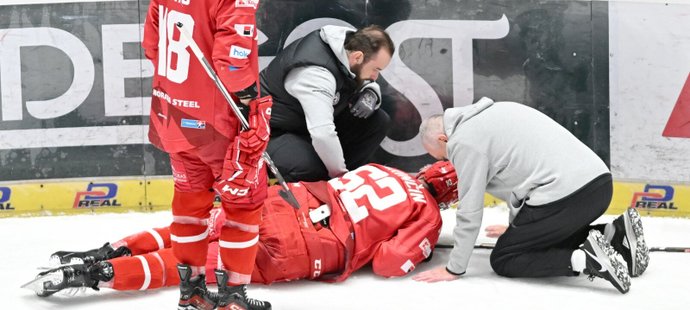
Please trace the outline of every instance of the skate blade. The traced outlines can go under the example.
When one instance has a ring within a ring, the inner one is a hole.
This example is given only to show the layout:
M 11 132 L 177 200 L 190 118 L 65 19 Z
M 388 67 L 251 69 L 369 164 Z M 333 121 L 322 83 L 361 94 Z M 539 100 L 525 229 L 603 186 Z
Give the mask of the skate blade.
M 52 272 L 54 273 L 49 273 L 45 275 L 36 277 L 36 278 L 20 286 L 20 288 L 25 288 L 33 291 L 39 296 L 47 296 L 47 292 L 45 288 L 45 284 L 50 281 L 54 285 L 60 284 L 63 280 L 63 276 L 62 272 Z

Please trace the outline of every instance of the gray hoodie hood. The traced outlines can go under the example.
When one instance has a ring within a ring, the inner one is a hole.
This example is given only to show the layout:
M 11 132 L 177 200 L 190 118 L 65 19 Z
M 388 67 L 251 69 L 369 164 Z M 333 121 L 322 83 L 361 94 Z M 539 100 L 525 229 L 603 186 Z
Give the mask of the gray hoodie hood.
M 482 97 L 481 99 L 474 104 L 462 107 L 454 108 L 447 109 L 444 113 L 443 121 L 444 125 L 444 130 L 447 136 L 451 136 L 451 135 L 460 124 L 467 122 L 467 121 L 491 106 L 495 103 L 493 100 L 486 97 Z
M 321 28 L 320 35 L 321 39 L 328 44 L 340 62 L 347 68 L 349 73 L 353 78 L 355 74 L 351 72 L 347 52 L 344 47 L 344 43 L 345 39 L 347 33 L 356 31 L 357 30 L 348 27 L 336 26 L 329 25 Z

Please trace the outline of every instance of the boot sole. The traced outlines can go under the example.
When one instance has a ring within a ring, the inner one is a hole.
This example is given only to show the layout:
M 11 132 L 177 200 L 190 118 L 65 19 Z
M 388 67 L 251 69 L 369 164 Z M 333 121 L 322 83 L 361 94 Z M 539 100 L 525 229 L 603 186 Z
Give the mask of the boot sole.
M 190 304 L 182 305 L 178 304 L 177 310 L 207 310 L 216 309 L 215 305 L 205 304 L 195 303 L 197 304 Z
M 626 234 L 631 251 L 632 265 L 630 277 L 636 277 L 644 273 L 648 265 L 649 259 L 649 251 L 645 241 L 644 236 L 641 218 L 638 211 L 633 208 L 628 208 L 624 214 L 624 219 Z
M 621 259 L 611 259 L 604 250 L 608 245 L 608 244 L 602 234 L 597 231 L 591 231 L 588 238 L 590 240 L 594 253 L 599 260 L 599 262 L 606 270 L 607 274 L 605 279 L 612 283 L 620 292 L 624 294 L 628 292 L 630 287 L 630 278 L 626 264 L 621 261 L 624 261 L 620 254 L 615 254 Z

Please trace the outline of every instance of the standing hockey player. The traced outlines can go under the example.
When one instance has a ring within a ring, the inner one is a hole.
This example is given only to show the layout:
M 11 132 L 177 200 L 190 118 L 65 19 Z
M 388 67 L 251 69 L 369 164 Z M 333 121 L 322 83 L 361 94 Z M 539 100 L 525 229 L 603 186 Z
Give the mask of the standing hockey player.
M 441 227 L 440 206 L 446 206 L 457 199 L 457 176 L 448 161 L 437 163 L 419 173 L 417 180 L 398 170 L 374 164 L 367 165 L 328 182 L 308 183 L 292 183 L 291 186 L 303 209 L 295 210 L 277 194 L 281 187 L 271 187 L 263 209 L 264 220 L 260 227 L 259 247 L 252 282 L 267 283 L 303 279 L 330 281 L 344 281 L 351 273 L 372 262 L 374 273 L 386 277 L 402 276 L 413 270 L 417 264 L 429 259 L 439 236 Z M 56 252 L 52 258 L 58 263 L 76 263 L 81 260 L 87 263 L 64 266 L 42 273 L 47 279 L 53 276 L 58 280 L 40 285 L 41 295 L 49 295 L 66 288 L 77 287 L 107 287 L 119 290 L 140 290 L 176 285 L 180 279 L 174 275 L 176 260 L 169 248 L 170 240 L 169 227 L 144 231 L 98 249 L 85 252 Z M 210 239 L 217 240 L 219 228 L 224 224 L 222 209 L 213 209 L 209 229 Z M 214 269 L 219 244 L 214 241 L 209 248 L 206 269 Z M 129 253 L 136 256 L 114 258 Z
M 153 62 L 155 69 L 150 117 L 149 136 L 151 143 L 169 154 L 175 186 L 172 204 L 173 222 L 170 227 L 172 251 L 179 262 L 178 271 L 181 279 L 179 309 L 211 309 L 216 306 L 206 288 L 205 270 L 208 241 L 207 225 L 214 198 L 213 188 L 220 196 L 225 215 L 219 238 L 221 263 L 215 275 L 219 283 L 218 309 L 271 309 L 270 303 L 247 298 L 245 285 L 250 282 L 257 246 L 261 209 L 267 188 L 265 170 L 260 159 L 269 135 L 267 124 L 272 103 L 270 97 L 257 98 L 258 63 L 255 18 L 259 0 L 151 0 L 146 20 L 143 43 L 146 56 Z M 175 24 L 182 24 L 198 44 L 206 58 L 212 60 L 213 66 L 225 87 L 244 104 L 250 106 L 250 130 L 239 133 L 240 125 L 223 96 L 208 76 L 201 63 L 194 58 L 190 47 L 181 37 Z
M 386 135 L 390 121 L 388 114 L 379 108 L 381 104 L 380 86 L 375 82 L 380 72 L 390 63 L 395 47 L 388 34 L 378 26 L 370 26 L 358 30 L 337 26 L 325 26 L 290 44 L 261 72 L 261 86 L 274 100 L 271 124 L 272 134 L 267 151 L 287 181 L 318 181 L 340 176 L 346 172 L 370 162 L 372 156 Z
M 622 293 L 629 291 L 630 275 L 637 276 L 646 270 L 649 259 L 639 216 L 633 208 L 610 226 L 610 244 L 599 230 L 591 229 L 590 224 L 604 213 L 608 207 L 612 196 L 612 177 L 604 162 L 591 150 L 560 125 L 543 114 L 527 106 L 512 102 L 494 102 L 486 97 L 471 106 L 447 109 L 443 115 L 433 116 L 423 122 L 420 128 L 424 147 L 435 158 L 449 158 L 455 167 L 459 180 L 459 202 L 456 227 L 454 231 L 455 243 L 447 265 L 415 276 L 416 280 L 430 282 L 456 279 L 466 272 L 469 259 L 482 222 L 484 195 L 485 191 L 506 201 L 510 209 L 510 227 L 498 240 L 490 258 L 492 267 L 497 274 L 508 277 L 572 276 L 583 272 L 591 277 L 601 277 L 609 281 Z

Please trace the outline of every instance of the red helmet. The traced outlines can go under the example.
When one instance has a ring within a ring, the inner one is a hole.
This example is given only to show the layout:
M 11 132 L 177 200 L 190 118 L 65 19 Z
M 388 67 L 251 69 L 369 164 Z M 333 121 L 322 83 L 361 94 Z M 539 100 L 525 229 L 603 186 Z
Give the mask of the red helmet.
M 457 190 L 458 180 L 455 169 L 449 161 L 439 161 L 433 164 L 423 167 L 415 178 L 427 184 L 429 191 L 442 209 L 447 208 L 458 199 L 458 188 Z

